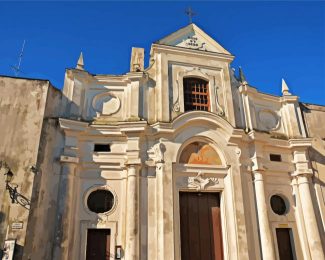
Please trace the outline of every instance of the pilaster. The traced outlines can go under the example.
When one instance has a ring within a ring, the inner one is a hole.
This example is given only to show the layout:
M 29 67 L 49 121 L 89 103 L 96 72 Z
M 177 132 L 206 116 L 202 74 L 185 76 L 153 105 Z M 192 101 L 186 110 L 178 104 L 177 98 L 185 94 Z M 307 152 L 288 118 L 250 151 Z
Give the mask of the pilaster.
M 126 205 L 127 203 L 126 210 L 127 214 L 126 215 L 126 238 L 125 255 L 125 259 L 136 260 L 140 259 L 139 250 L 140 241 L 139 214 L 139 173 L 140 165 L 131 162 L 126 164 L 127 170 L 127 200 Z
M 282 112 L 285 124 L 285 127 L 287 136 L 291 137 L 292 138 L 296 138 L 301 136 L 303 131 L 301 131 L 299 123 L 300 121 L 298 117 L 298 108 L 299 110 L 298 103 L 298 97 L 296 96 L 286 95 L 288 96 L 282 96 L 281 98 L 282 108 Z
M 303 219 L 299 221 L 305 227 L 301 228 L 306 234 L 308 250 L 310 254 L 310 259 L 325 259 L 324 250 L 323 250 L 319 231 L 318 227 L 310 189 L 311 181 L 311 177 L 313 176 L 313 172 L 309 167 L 309 163 L 307 153 L 307 149 L 311 144 L 311 139 L 293 139 L 295 140 L 290 140 L 290 144 L 293 149 L 293 153 L 295 168 L 296 169 L 292 174 L 292 176 L 295 181 L 298 188 L 297 191 L 299 194 L 298 198 L 300 203 L 296 204 L 302 208 L 297 210 L 301 210 Z
M 70 259 L 69 253 L 73 252 L 69 246 L 74 237 L 73 218 L 74 202 L 73 204 L 74 196 L 74 179 L 77 165 L 79 161 L 78 158 L 69 156 L 61 156 L 60 160 L 62 164 L 61 168 L 61 172 L 59 188 L 59 195 L 57 205 L 57 219 L 54 242 L 53 259 L 64 260 Z
M 269 221 L 268 217 L 267 206 L 268 204 L 266 200 L 264 183 L 264 179 L 265 169 L 264 167 L 258 158 L 255 158 L 253 168 L 254 184 L 256 200 L 256 204 L 258 219 L 260 239 L 262 255 L 262 259 L 276 259 L 275 254 L 272 232 Z
M 246 84 L 244 83 L 239 87 L 239 91 L 241 94 L 243 107 L 244 111 L 245 123 L 245 131 L 247 132 L 251 130 L 253 130 L 253 126 L 251 113 L 250 108 L 249 93 L 249 89 L 247 85 L 247 82 Z

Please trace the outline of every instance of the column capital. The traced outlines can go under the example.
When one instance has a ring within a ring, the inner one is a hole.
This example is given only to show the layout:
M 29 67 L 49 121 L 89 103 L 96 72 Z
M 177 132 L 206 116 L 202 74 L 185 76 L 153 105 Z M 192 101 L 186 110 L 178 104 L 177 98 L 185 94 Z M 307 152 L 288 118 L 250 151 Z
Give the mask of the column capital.
M 124 164 L 126 168 L 135 167 L 140 167 L 141 165 L 142 164 L 140 159 L 135 159 L 137 160 L 127 160 Z
M 255 182 L 259 181 L 263 181 L 263 174 L 264 170 L 255 170 L 253 171 L 252 171 L 254 179 L 252 180 Z
M 300 175 L 296 175 L 292 177 L 296 177 L 296 182 L 298 185 L 306 183 L 309 183 L 310 181 L 310 177 L 313 175 L 309 174 L 298 174 Z
M 63 163 L 70 163 L 75 164 L 79 163 L 79 158 L 77 157 L 71 156 L 61 155 L 60 158 L 60 162 Z
M 251 158 L 251 166 L 252 172 L 258 172 L 262 173 L 268 168 L 265 166 L 267 161 L 266 162 L 265 158 L 258 156 L 254 156 L 256 157 Z
M 303 170 L 298 170 L 294 171 L 291 175 L 291 177 L 306 177 L 308 178 L 313 176 L 313 171 L 310 169 L 307 169 Z
M 137 177 L 138 175 L 141 164 L 132 162 L 128 163 L 125 164 L 125 165 L 127 169 L 127 176 L 129 177 L 133 177 L 131 176 Z

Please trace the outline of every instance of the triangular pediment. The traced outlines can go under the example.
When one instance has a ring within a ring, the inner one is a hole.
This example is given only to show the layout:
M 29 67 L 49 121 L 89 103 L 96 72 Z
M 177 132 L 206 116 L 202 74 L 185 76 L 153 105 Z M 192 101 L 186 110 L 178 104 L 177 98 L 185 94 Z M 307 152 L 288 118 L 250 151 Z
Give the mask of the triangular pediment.
M 231 55 L 230 53 L 212 38 L 196 25 L 192 23 L 185 27 L 180 29 L 177 31 L 156 42 L 159 44 L 181 47 L 185 48 L 192 49 L 207 51 L 221 53 Z

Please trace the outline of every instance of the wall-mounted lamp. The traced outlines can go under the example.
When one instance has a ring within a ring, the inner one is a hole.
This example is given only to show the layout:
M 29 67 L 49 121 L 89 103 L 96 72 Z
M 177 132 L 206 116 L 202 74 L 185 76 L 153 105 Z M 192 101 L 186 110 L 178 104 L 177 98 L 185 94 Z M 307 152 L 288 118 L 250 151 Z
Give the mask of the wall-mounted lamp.
M 13 174 L 9 168 L 9 170 L 6 174 L 5 172 L 6 178 L 6 182 L 7 184 L 10 183 L 13 177 Z
M 0 159 L 0 170 L 4 169 L 4 174 L 6 177 L 5 181 L 6 183 L 6 190 L 8 190 L 11 200 L 12 204 L 17 203 L 29 210 L 30 208 L 30 200 L 23 195 L 18 192 L 17 189 L 18 185 L 17 185 L 14 187 L 8 184 L 12 182 L 12 179 L 14 174 L 13 173 L 8 165 L 5 161 L 1 161 Z M 33 166 L 29 168 L 32 171 L 38 172 L 37 168 L 34 166 Z
M 9 168 L 6 174 L 5 172 L 6 177 L 6 181 L 5 179 L 6 185 L 6 190 L 10 191 L 9 192 L 10 198 L 11 198 L 11 202 L 14 203 L 16 202 L 17 189 L 17 185 L 16 187 L 12 187 L 8 184 L 12 181 L 13 175 L 12 171 Z

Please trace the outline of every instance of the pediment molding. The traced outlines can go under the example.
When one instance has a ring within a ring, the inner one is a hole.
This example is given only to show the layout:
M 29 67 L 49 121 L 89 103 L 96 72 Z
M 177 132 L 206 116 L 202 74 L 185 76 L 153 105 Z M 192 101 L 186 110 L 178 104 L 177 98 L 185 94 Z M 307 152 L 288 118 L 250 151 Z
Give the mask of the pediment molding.
M 181 47 L 189 49 L 213 52 L 226 54 L 231 55 L 230 53 L 217 42 L 207 34 L 204 31 L 194 24 L 189 24 L 191 25 L 186 26 L 156 42 L 156 43 L 165 45 Z

